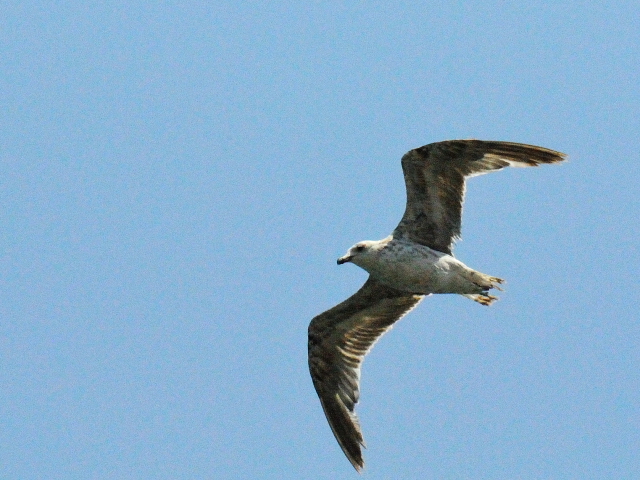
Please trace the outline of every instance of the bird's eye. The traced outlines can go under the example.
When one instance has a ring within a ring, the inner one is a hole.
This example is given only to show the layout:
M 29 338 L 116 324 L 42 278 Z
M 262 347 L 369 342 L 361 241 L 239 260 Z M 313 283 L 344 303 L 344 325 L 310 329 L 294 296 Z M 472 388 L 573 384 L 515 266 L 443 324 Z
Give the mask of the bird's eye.
M 359 252 L 363 251 L 365 248 L 365 246 L 363 245 L 360 245 L 356 246 L 356 251 Z

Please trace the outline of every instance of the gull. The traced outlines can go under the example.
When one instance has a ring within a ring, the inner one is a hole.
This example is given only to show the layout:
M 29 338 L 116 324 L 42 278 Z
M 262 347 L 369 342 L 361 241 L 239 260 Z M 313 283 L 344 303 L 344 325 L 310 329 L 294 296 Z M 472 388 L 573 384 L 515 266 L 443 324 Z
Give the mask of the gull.
M 452 293 L 462 295 L 484 305 L 490 305 L 497 298 L 489 293 L 492 289 L 501 290 L 502 279 L 475 271 L 455 258 L 452 252 L 454 242 L 460 238 L 462 209 L 466 178 L 499 170 L 505 167 L 530 167 L 561 162 L 566 154 L 536 146 L 501 141 L 451 140 L 426 145 L 409 151 L 402 158 L 407 200 L 403 218 L 389 237 L 376 241 L 361 241 L 350 248 L 346 254 L 337 260 L 337 264 L 352 263 L 369 272 L 369 278 L 356 293 L 341 303 L 312 319 L 308 329 L 308 360 L 312 380 L 331 430 L 347 458 L 359 473 L 365 467 L 361 449 L 365 445 L 359 422 L 354 410 L 359 398 L 360 371 L 363 359 L 375 343 L 392 325 L 418 305 L 426 295 Z

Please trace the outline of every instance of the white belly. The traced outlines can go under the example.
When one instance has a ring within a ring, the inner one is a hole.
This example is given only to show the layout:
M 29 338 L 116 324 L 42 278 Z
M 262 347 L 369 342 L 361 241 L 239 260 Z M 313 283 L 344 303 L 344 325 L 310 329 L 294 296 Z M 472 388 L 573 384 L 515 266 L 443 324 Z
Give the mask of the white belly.
M 463 294 L 478 293 L 480 289 L 470 280 L 470 276 L 475 272 L 453 257 L 420 245 L 411 245 L 411 247 L 399 246 L 381 251 L 376 262 L 368 270 L 375 279 L 394 288 L 413 293 L 458 293 Z

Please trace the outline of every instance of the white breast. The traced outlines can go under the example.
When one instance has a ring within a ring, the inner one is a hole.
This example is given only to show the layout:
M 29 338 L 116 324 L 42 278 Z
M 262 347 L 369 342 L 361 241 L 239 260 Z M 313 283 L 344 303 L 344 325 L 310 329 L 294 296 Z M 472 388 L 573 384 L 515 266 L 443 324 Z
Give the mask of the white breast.
M 449 255 L 435 251 L 425 246 L 417 244 L 411 244 L 404 242 L 395 244 L 392 242 L 384 249 L 380 251 L 375 262 L 366 268 L 374 278 L 383 283 L 398 289 L 415 293 L 445 293 L 457 290 L 455 283 L 458 277 L 457 272 L 462 268 L 466 268 L 462 263 Z

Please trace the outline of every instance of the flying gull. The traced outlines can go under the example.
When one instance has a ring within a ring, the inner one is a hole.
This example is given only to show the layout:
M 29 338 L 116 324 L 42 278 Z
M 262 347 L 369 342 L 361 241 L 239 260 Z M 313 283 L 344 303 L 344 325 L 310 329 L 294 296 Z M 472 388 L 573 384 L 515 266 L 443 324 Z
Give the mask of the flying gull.
M 452 248 L 461 231 L 461 216 L 466 178 L 498 170 L 508 166 L 527 167 L 562 162 L 566 154 L 540 147 L 508 142 L 469 140 L 452 140 L 430 144 L 410 151 L 401 158 L 407 194 L 406 210 L 399 224 L 390 236 L 378 241 L 362 241 L 351 247 L 346 254 L 337 260 L 338 264 L 353 263 L 370 273 L 368 280 L 352 297 L 312 319 L 308 331 L 308 362 L 313 383 L 332 431 L 345 454 L 358 472 L 365 466 L 361 451 L 364 441 L 354 408 L 359 399 L 359 381 L 362 361 L 375 342 L 397 321 L 418 305 L 425 296 L 432 294 L 457 293 L 484 305 L 490 305 L 497 298 L 489 293 L 491 289 L 499 289 L 502 279 L 474 271 L 452 256 Z

